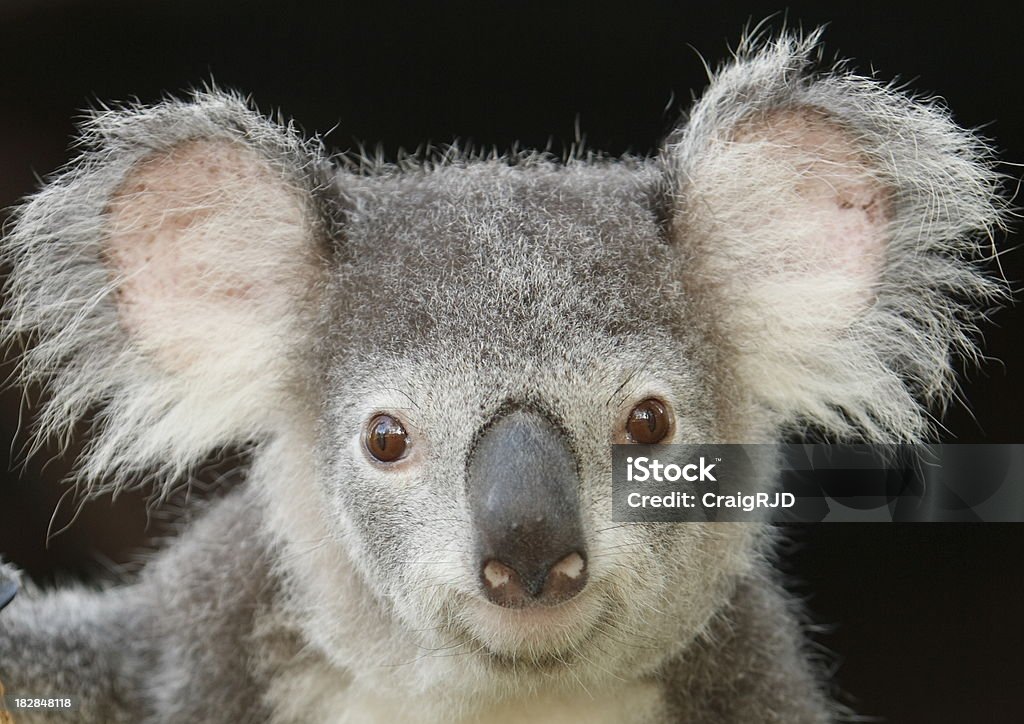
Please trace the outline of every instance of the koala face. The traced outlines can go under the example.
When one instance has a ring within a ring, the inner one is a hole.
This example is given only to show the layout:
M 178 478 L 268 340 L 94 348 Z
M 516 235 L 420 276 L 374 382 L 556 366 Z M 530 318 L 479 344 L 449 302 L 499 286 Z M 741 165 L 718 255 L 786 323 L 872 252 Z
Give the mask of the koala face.
M 296 624 L 313 647 L 346 670 L 386 671 L 424 689 L 474 680 L 542 686 L 561 677 L 584 683 L 622 672 L 651 672 L 698 635 L 756 557 L 765 531 L 754 525 L 616 525 L 611 522 L 610 444 L 631 442 L 758 443 L 810 429 L 831 438 L 917 441 L 930 432 L 929 406 L 950 396 L 953 357 L 974 354 L 975 323 L 1003 289 L 980 264 L 1006 209 L 988 147 L 935 104 L 924 104 L 851 71 L 814 69 L 815 38 L 743 44 L 654 158 L 552 160 L 538 154 L 486 160 L 454 155 L 430 163 L 356 168 L 223 93 L 98 113 L 83 127 L 83 155 L 15 214 L 6 247 L 12 304 L 7 334 L 34 340 L 22 363 L 25 381 L 45 380 L 52 394 L 40 415 L 41 434 L 62 436 L 102 404 L 79 474 L 93 490 L 128 486 L 142 473 L 172 482 L 221 445 L 248 441 L 257 450 L 248 486 L 257 499 Z
M 740 563 L 738 548 L 748 536 L 739 530 L 614 525 L 611 521 L 610 444 L 630 442 L 630 420 L 657 402 L 659 442 L 723 440 L 738 433 L 765 434 L 742 419 L 727 419 L 712 328 L 699 314 L 694 292 L 672 282 L 680 255 L 658 222 L 656 200 L 660 171 L 651 163 L 560 166 L 542 159 L 516 165 L 492 161 L 417 171 L 372 182 L 354 192 L 346 226 L 344 255 L 337 260 L 324 310 L 326 337 L 318 456 L 324 461 L 319 491 L 337 537 L 356 547 L 366 577 L 429 649 L 458 646 L 493 661 L 566 661 L 591 651 L 615 651 L 614 641 L 672 630 L 680 642 L 693 635 L 706 614 L 707 602 Z M 635 647 L 603 665 L 619 668 L 644 660 L 645 647 Z M 382 416 L 398 431 L 380 447 L 375 440 Z M 717 567 L 694 565 L 705 555 L 721 562 Z M 374 453 L 398 444 L 394 460 Z

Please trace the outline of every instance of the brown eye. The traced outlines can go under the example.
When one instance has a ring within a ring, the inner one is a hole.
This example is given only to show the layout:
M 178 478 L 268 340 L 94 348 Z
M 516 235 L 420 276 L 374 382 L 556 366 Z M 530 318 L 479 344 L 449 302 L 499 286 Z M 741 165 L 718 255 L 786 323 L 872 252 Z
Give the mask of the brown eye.
M 632 442 L 640 444 L 657 444 L 666 438 L 670 429 L 670 417 L 665 405 L 656 399 L 651 398 L 638 403 L 630 413 L 626 423 L 626 431 L 629 438 Z
M 365 443 L 368 451 L 376 459 L 382 462 L 392 462 L 402 457 L 408 446 L 408 437 L 406 431 L 399 421 L 390 415 L 381 414 L 374 417 L 368 425 Z

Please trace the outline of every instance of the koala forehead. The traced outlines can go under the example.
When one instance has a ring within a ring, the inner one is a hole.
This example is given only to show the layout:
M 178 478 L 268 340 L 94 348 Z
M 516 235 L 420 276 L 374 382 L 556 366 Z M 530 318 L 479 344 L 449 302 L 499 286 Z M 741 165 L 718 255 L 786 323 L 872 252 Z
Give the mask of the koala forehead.
M 657 193 L 660 174 L 655 163 L 638 161 L 557 164 L 543 160 L 514 164 L 497 160 L 459 163 L 397 172 L 373 178 L 341 178 L 338 182 L 352 203 L 331 277 L 331 290 L 325 310 L 341 352 L 369 349 L 397 355 L 439 340 L 455 340 L 463 350 L 484 349 L 497 357 L 558 356 L 568 349 L 597 344 L 595 340 L 658 329 L 671 335 L 687 311 L 672 272 L 678 252 L 667 241 L 658 221 Z

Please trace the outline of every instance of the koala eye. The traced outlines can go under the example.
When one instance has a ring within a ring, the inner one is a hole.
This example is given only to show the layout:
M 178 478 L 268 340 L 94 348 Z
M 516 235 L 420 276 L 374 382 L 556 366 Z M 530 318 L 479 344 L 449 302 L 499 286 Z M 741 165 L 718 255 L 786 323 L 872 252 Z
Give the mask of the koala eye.
M 630 441 L 639 444 L 658 444 L 667 437 L 671 427 L 671 419 L 669 411 L 663 403 L 656 399 L 649 398 L 636 405 L 629 414 L 626 423 L 626 432 Z
M 397 419 L 387 414 L 378 414 L 370 420 L 365 438 L 365 445 L 369 453 L 377 460 L 381 462 L 392 462 L 402 457 L 406 452 L 408 445 L 408 435 L 405 429 Z

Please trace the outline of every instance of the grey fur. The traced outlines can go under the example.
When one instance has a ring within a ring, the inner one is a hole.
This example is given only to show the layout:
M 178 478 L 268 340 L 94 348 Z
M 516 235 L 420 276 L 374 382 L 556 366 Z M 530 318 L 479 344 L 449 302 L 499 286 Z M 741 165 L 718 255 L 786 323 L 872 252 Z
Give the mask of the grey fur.
M 744 45 L 657 158 L 551 160 L 541 155 L 485 160 L 452 155 L 437 162 L 330 171 L 321 148 L 256 115 L 238 98 L 210 90 L 183 102 L 100 113 L 85 127 L 85 154 L 19 210 L 5 245 L 13 272 L 11 337 L 32 336 L 22 367 L 27 380 L 47 379 L 54 396 L 41 415 L 41 434 L 62 435 L 96 403 L 105 403 L 80 478 L 93 490 L 118 488 L 153 467 L 167 485 L 218 445 L 257 441 L 248 483 L 206 513 L 132 583 L 102 591 L 28 592 L 0 616 L 0 678 L 11 693 L 80 696 L 85 721 L 550 721 L 826 722 L 839 716 L 804 646 L 798 617 L 771 574 L 769 535 L 759 526 L 610 525 L 608 448 L 631 405 L 655 394 L 676 412 L 675 442 L 765 442 L 810 424 L 826 434 L 876 440 L 917 439 L 929 433 L 928 406 L 950 396 L 953 354 L 973 355 L 975 322 L 1002 288 L 979 265 L 1005 207 L 987 146 L 937 107 L 838 68 L 816 75 L 810 65 L 817 38 L 788 38 Z M 481 598 L 470 543 L 464 469 L 480 429 L 508 405 L 526 405 L 558 423 L 578 461 L 590 581 L 557 632 L 541 634 Z M 381 410 L 400 416 L 411 436 L 410 457 L 387 470 L 366 460 L 359 431 Z M 204 284 L 186 284 L 159 248 L 139 265 L 123 241 L 147 232 L 201 258 Z M 178 324 L 221 333 L 186 350 L 152 304 L 146 281 L 175 282 Z M 855 242 L 837 271 L 794 263 L 828 248 L 831 237 Z M 231 346 L 238 340 L 253 350 L 235 369 Z M 814 249 L 785 249 L 804 237 L 823 240 Z M 755 163 L 764 175 L 722 174 Z M 220 174 L 243 172 L 248 183 L 224 183 Z M 786 304 L 814 298 L 794 319 Z M 277 199 L 289 212 L 258 207 L 263 199 Z M 258 307 L 268 292 L 290 303 Z

